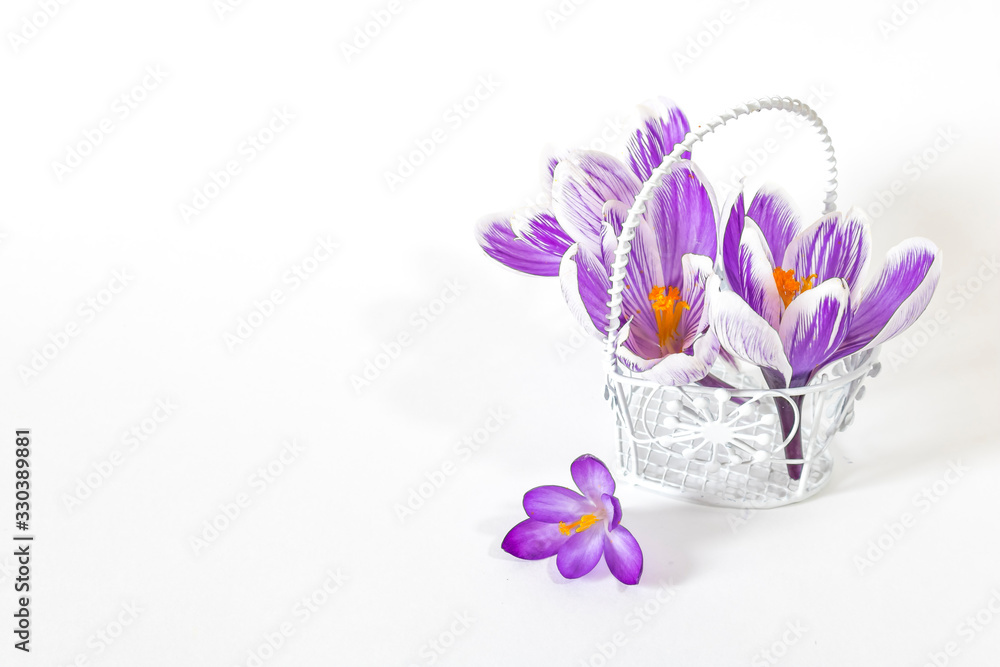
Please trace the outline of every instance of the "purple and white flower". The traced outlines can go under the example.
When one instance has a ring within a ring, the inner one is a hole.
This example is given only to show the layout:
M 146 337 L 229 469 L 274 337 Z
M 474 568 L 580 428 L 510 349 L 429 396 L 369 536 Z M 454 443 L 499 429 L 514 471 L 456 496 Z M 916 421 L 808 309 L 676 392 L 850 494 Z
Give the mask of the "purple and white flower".
M 549 206 L 533 207 L 507 215 L 490 216 L 480 221 L 476 228 L 477 240 L 487 255 L 507 266 L 520 272 L 541 276 L 557 276 L 561 258 L 574 242 L 565 232 Z M 545 157 L 542 181 L 544 191 L 549 199 L 552 186 L 553 172 L 561 157 L 561 153 L 553 152 Z
M 546 161 L 546 183 L 551 189 L 551 207 L 482 221 L 478 230 L 480 244 L 491 257 L 517 270 L 538 275 L 559 275 L 566 300 L 578 321 L 600 338 L 607 329 L 611 267 L 624 221 L 643 184 L 691 128 L 682 112 L 668 100 L 656 99 L 640 107 L 640 123 L 629 135 L 626 162 L 599 151 L 576 151 L 555 155 Z M 707 279 L 712 274 L 718 241 L 715 196 L 695 164 L 683 160 L 672 167 L 648 204 L 631 243 L 617 347 L 622 363 L 645 378 L 676 386 L 704 379 L 719 353 L 718 341 L 709 332 L 704 296 Z
M 672 164 L 639 220 L 628 254 L 617 349 L 621 363 L 646 378 L 668 385 L 680 385 L 698 381 L 706 376 L 720 351 L 718 341 L 708 330 L 705 291 L 717 250 L 717 227 L 714 196 L 699 169 L 688 160 Z M 580 323 L 601 338 L 608 327 L 610 276 L 621 229 L 640 186 L 638 179 L 612 157 L 599 154 L 582 153 L 572 155 L 557 167 L 554 197 L 557 214 L 569 222 L 567 230 L 576 242 L 564 256 L 559 274 L 564 296 Z M 596 228 L 600 236 L 592 237 Z
M 613 575 L 624 584 L 637 585 L 642 573 L 643 559 L 641 549 L 632 534 L 621 525 L 622 513 L 620 502 L 614 497 L 615 482 L 606 466 L 593 455 L 582 455 L 571 464 L 571 475 L 582 494 L 560 486 L 545 486 L 534 488 L 524 495 L 523 506 L 528 518 L 511 529 L 502 541 L 502 548 L 513 556 L 528 560 L 544 559 L 555 555 L 558 570 L 566 579 L 580 578 L 592 571 L 603 557 Z
M 914 323 L 928 305 L 940 277 L 940 256 L 934 243 L 922 238 L 911 238 L 892 248 L 878 276 L 870 281 L 867 276 L 871 252 L 869 224 L 860 210 L 829 213 L 805 228 L 789 202 L 778 190 L 761 189 L 746 210 L 741 192 L 731 209 L 722 240 L 722 270 L 731 291 L 722 291 L 717 275 L 709 284 L 709 322 L 724 351 L 760 367 L 765 380 L 771 388 L 803 387 L 826 366 L 849 355 L 885 343 Z M 778 401 L 779 413 L 786 435 L 794 429 L 795 412 L 786 401 Z M 786 457 L 793 460 L 801 458 L 801 437 L 796 429 L 786 447 Z M 802 466 L 789 463 L 790 477 L 798 480 Z M 792 399 L 801 408 L 801 395 Z
M 645 378 L 669 385 L 680 385 L 699 381 L 707 375 L 719 352 L 719 343 L 708 329 L 708 314 L 705 308 L 705 290 L 716 252 L 716 220 L 714 195 L 696 166 L 686 160 L 671 166 L 642 216 L 629 249 L 617 345 L 619 361 Z M 596 252 L 587 240 L 579 240 L 563 258 L 559 276 L 566 300 L 577 319 L 597 336 L 603 336 L 608 326 L 610 277 L 621 230 L 638 188 L 602 204 L 600 250 Z M 578 215 L 566 219 L 581 220 L 597 211 L 587 211 L 588 193 L 599 189 L 597 172 L 593 171 L 586 178 L 573 171 L 567 175 L 566 193 L 555 199 Z M 578 159 L 586 164 L 592 157 L 582 154 Z
M 802 387 L 824 366 L 859 351 L 885 343 L 914 323 L 929 303 L 940 276 L 940 256 L 934 243 L 922 238 L 910 238 L 891 249 L 877 278 L 868 281 L 871 245 L 869 224 L 860 210 L 829 213 L 805 228 L 786 197 L 775 189 L 761 189 L 745 211 L 742 192 L 732 208 L 723 234 L 722 265 L 731 292 L 720 292 L 716 281 L 711 298 L 711 323 L 725 350 L 766 370 L 770 385 L 788 387 Z
M 600 169 L 606 158 L 614 162 L 612 175 L 605 181 L 592 182 L 583 194 L 597 211 L 597 219 L 577 218 L 577 213 L 556 202 L 507 215 L 492 216 L 484 219 L 477 225 L 477 238 L 481 247 L 491 257 L 511 268 L 526 273 L 543 276 L 558 276 L 560 260 L 572 244 L 583 239 L 595 241 L 590 250 L 599 251 L 600 245 L 602 196 L 623 201 L 626 190 L 635 190 L 691 128 L 683 113 L 669 100 L 660 97 L 641 106 L 638 126 L 629 134 L 627 168 L 617 159 L 600 153 L 589 152 L 597 162 L 574 159 L 576 166 L 562 169 L 562 184 L 572 186 L 566 177 L 575 169 Z M 567 155 L 553 150 L 544 159 L 543 186 L 547 199 L 554 199 L 554 180 L 559 166 Z M 560 195 L 564 204 L 567 192 L 563 190 Z

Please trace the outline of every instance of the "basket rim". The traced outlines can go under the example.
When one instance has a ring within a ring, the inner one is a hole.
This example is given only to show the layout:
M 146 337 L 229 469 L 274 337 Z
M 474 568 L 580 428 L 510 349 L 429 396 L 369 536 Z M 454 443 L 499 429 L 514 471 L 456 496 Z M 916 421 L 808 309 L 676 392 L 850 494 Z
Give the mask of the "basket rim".
M 836 378 L 812 383 L 802 387 L 772 389 L 765 387 L 741 388 L 723 388 L 698 384 L 666 385 L 650 380 L 626 375 L 615 369 L 608 370 L 608 380 L 617 384 L 651 388 L 676 388 L 707 395 L 724 390 L 730 397 L 751 398 L 778 395 L 789 397 L 801 396 L 836 389 L 867 375 L 882 365 L 877 361 L 880 345 L 873 348 L 858 351 L 835 363 L 844 362 L 859 355 L 867 355 L 858 367 L 846 374 Z

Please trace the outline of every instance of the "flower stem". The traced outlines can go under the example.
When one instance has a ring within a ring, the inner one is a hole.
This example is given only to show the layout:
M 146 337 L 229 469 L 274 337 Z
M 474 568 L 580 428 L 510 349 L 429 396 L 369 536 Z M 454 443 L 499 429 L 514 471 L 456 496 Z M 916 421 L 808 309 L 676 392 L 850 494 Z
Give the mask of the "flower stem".
M 802 459 L 801 426 L 796 427 L 796 408 L 800 415 L 803 399 L 802 395 L 790 397 L 795 404 L 794 408 L 788 400 L 782 399 L 776 399 L 777 406 L 784 436 L 787 440 L 791 432 L 791 438 L 785 446 L 784 450 L 786 459 Z M 787 467 L 790 478 L 798 481 L 802 475 L 802 463 L 788 463 Z
M 802 459 L 801 424 L 796 425 L 796 413 L 801 414 L 803 399 L 802 395 L 774 399 L 778 412 L 784 438 L 788 441 L 784 449 L 786 459 Z M 762 367 L 762 373 L 766 382 L 771 389 L 784 389 L 788 388 L 783 376 L 774 370 Z M 787 463 L 788 476 L 794 480 L 798 480 L 802 477 L 802 463 Z M 793 376 L 792 386 L 797 386 L 796 379 Z

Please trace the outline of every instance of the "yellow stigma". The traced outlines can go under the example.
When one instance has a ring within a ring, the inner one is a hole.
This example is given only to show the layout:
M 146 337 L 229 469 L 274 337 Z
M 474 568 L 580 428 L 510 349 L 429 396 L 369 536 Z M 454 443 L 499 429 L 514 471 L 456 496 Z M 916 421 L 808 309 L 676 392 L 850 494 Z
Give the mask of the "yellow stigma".
M 774 279 L 779 293 L 786 307 L 788 307 L 794 298 L 813 287 L 812 283 L 813 279 L 817 278 L 817 274 L 813 274 L 800 281 L 795 279 L 795 269 L 785 271 L 780 267 L 776 267 L 773 272 Z
M 661 348 L 666 348 L 673 353 L 681 352 L 680 345 L 682 341 L 677 340 L 677 331 L 683 311 L 691 308 L 688 303 L 680 299 L 680 292 L 678 288 L 672 286 L 666 287 L 654 286 L 648 296 L 653 308 L 658 330 L 659 344 Z
M 598 518 L 593 514 L 586 514 L 581 516 L 579 520 L 573 523 L 569 524 L 562 522 L 559 523 L 559 530 L 564 535 L 569 535 L 574 531 L 578 533 L 586 530 L 598 521 Z

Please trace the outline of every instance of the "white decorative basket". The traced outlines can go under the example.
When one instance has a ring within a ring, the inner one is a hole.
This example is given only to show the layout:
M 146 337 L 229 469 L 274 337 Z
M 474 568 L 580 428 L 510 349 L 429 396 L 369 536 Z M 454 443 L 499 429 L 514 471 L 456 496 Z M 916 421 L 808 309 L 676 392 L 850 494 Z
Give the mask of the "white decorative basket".
M 863 397 L 865 377 L 878 374 L 877 351 L 871 350 L 854 354 L 825 369 L 818 383 L 795 389 L 775 390 L 764 388 L 731 390 L 694 385 L 671 388 L 618 373 L 610 374 L 610 397 L 617 416 L 619 452 L 618 465 L 623 479 L 689 500 L 713 505 L 744 508 L 767 508 L 797 502 L 819 491 L 829 479 L 833 464 L 830 442 L 835 434 L 853 423 L 855 401 Z M 717 377 L 736 387 L 747 387 L 753 378 L 726 368 L 716 365 Z M 784 450 L 796 428 L 801 435 L 802 456 L 788 459 Z M 795 423 L 788 436 L 784 435 L 779 414 L 782 403 L 794 412 Z M 800 478 L 791 479 L 788 465 L 801 466 Z M 792 398 L 803 397 L 801 410 Z
M 724 389 L 696 384 L 679 387 L 665 386 L 638 378 L 618 363 L 615 348 L 629 248 L 641 215 L 670 166 L 707 134 L 735 118 L 758 111 L 775 109 L 798 114 L 813 124 L 821 135 L 830 171 L 824 213 L 835 210 L 837 176 L 835 155 L 827 130 L 814 111 L 797 99 L 763 98 L 734 109 L 689 133 L 645 182 L 623 226 L 612 268 L 609 323 L 604 346 L 609 365 L 607 396 L 617 417 L 620 473 L 625 480 L 695 502 L 726 507 L 763 508 L 792 504 L 816 493 L 829 481 L 833 465 L 830 440 L 853 421 L 854 402 L 864 395 L 864 378 L 878 374 L 877 348 L 856 353 L 825 368 L 806 388 L 769 389 L 753 376 L 718 361 L 712 374 L 733 388 Z M 801 453 L 791 457 L 785 449 L 797 431 L 801 441 Z

